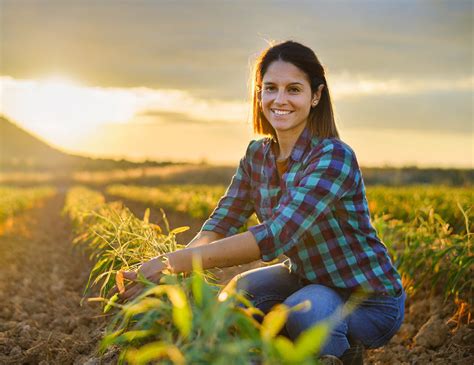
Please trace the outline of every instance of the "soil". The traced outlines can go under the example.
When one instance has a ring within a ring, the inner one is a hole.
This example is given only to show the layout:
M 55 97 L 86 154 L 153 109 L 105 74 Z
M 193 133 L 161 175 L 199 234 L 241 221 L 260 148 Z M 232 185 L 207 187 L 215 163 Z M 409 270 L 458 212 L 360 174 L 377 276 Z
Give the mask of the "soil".
M 44 204 L 16 217 L 13 222 L 6 227 L 0 238 L 0 320 L 0 364 L 84 364 L 95 352 L 96 345 L 101 337 L 105 324 L 105 319 L 101 317 L 98 308 L 87 305 L 80 306 L 82 291 L 88 276 L 90 264 L 83 254 L 71 246 L 71 227 L 67 219 L 60 214 L 64 203 L 64 194 L 47 200 Z
M 0 337 L 0 364 L 85 364 L 114 363 L 116 359 L 113 351 L 99 361 L 96 349 L 105 328 L 107 318 L 102 315 L 98 306 L 85 303 L 80 305 L 82 294 L 91 265 L 84 254 L 72 246 L 71 226 L 67 218 L 61 215 L 65 195 L 61 193 L 29 211 L 17 216 L 11 224 L 4 224 L 0 232 Z M 398 334 L 383 348 L 367 351 L 365 357 L 365 364 L 474 364 L 474 324 L 466 324 L 466 316 L 462 317 L 464 323 L 449 321 L 457 308 L 451 300 L 444 304 L 442 298 L 426 290 L 409 297 L 406 305 L 405 322 Z M 181 234 L 178 241 L 185 244 L 193 238 L 203 223 L 180 213 L 166 212 L 171 228 L 186 225 L 191 227 L 190 231 Z M 251 264 L 215 271 L 221 283 L 225 283 L 238 273 L 262 265 L 259 260 Z M 126 202 L 132 211 L 140 217 L 146 209 L 138 204 Z M 152 212 L 151 221 L 159 223 L 160 213 Z

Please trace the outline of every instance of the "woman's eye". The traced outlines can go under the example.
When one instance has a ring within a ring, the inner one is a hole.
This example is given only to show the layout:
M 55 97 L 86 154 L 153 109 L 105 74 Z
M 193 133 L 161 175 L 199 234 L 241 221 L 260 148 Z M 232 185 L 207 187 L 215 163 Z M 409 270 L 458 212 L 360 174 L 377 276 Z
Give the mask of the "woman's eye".
M 299 89 L 297 88 L 290 88 L 290 90 L 289 88 L 290 92 L 299 92 Z
M 265 90 L 267 91 L 271 91 L 275 88 L 271 86 L 268 86 L 264 88 L 266 89 Z

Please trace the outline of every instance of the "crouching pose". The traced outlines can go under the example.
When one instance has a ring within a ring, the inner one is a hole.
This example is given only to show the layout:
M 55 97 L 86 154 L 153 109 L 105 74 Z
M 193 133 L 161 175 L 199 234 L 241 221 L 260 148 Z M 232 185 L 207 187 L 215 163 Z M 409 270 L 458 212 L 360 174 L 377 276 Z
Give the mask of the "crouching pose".
M 203 268 L 224 267 L 247 263 L 260 259 L 268 263 L 283 254 L 288 258 L 286 262 L 244 272 L 233 279 L 231 283 L 246 292 L 254 305 L 266 313 L 278 302 L 292 306 L 309 299 L 311 306 L 309 310 L 291 312 L 283 333 L 293 340 L 304 330 L 329 317 L 339 318 L 320 354 L 326 363 L 362 363 L 360 348 L 377 348 L 387 343 L 400 327 L 404 316 L 405 295 L 399 274 L 392 264 L 385 247 L 371 224 L 363 179 L 353 150 L 339 138 L 334 119 L 330 95 L 323 67 L 310 47 L 291 41 L 269 46 L 255 62 L 252 96 L 253 124 L 254 132 L 268 137 L 251 141 L 225 194 L 198 234 L 185 248 L 143 263 L 140 272 L 151 280 L 158 280 L 164 265 L 161 259 L 165 256 L 174 273 L 192 271 L 192 255 L 201 256 Z M 363 300 L 348 316 L 338 315 L 344 303 L 353 300 L 355 293 L 362 294 Z M 254 211 L 260 222 L 243 233 L 237 233 Z M 137 284 L 125 291 L 124 298 L 134 296 L 139 289 Z M 128 277 L 134 279 L 134 274 L 128 272 Z

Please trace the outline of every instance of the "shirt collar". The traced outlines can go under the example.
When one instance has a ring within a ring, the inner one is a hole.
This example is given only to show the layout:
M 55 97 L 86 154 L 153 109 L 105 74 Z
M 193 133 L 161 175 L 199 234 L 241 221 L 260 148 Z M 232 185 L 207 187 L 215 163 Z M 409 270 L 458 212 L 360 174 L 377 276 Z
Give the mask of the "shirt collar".
M 302 158 L 306 149 L 311 143 L 312 138 L 311 131 L 309 124 L 307 124 L 301 133 L 296 142 L 290 155 L 290 158 L 295 161 L 300 161 Z M 271 148 L 273 144 L 277 143 L 274 138 L 270 137 L 269 142 L 265 151 L 268 156 L 269 151 L 273 153 Z

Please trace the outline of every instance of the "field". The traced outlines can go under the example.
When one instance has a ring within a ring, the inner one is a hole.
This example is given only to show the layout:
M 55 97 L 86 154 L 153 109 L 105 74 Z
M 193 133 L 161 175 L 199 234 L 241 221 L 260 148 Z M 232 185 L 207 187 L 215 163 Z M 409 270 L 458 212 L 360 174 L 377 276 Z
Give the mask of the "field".
M 3 305 L 0 311 L 0 363 L 84 364 L 113 363 L 124 360 L 130 363 L 145 363 L 154 359 L 162 363 L 186 364 L 205 363 L 246 364 L 259 359 L 268 364 L 314 364 L 317 343 L 323 341 L 329 322 L 313 328 L 295 344 L 278 335 L 290 308 L 276 307 L 261 325 L 250 316 L 256 311 L 236 292 L 221 293 L 221 289 L 236 273 L 264 265 L 259 261 L 238 267 L 203 272 L 197 266 L 194 274 L 166 275 L 158 286 L 147 283 L 148 290 L 128 305 L 108 299 L 111 288 L 122 283 L 120 271 L 134 269 L 145 259 L 181 248 L 195 235 L 225 190 L 225 185 L 177 184 L 168 183 L 156 186 L 126 185 L 17 188 L 8 185 L 1 188 L 0 211 L 0 294 Z M 474 195 L 472 189 L 441 186 L 412 186 L 402 187 L 368 186 L 367 193 L 373 223 L 402 275 L 408 297 L 404 326 L 386 347 L 366 352 L 367 364 L 472 364 L 474 360 L 474 335 L 472 312 L 474 259 L 472 241 Z M 246 226 L 258 223 L 253 215 Z

